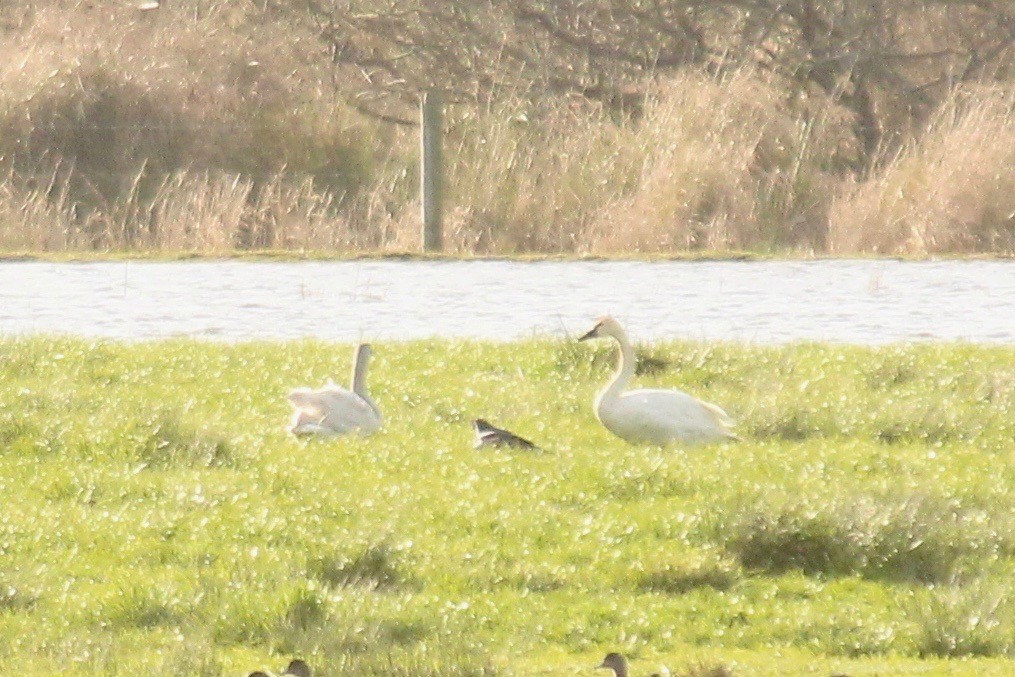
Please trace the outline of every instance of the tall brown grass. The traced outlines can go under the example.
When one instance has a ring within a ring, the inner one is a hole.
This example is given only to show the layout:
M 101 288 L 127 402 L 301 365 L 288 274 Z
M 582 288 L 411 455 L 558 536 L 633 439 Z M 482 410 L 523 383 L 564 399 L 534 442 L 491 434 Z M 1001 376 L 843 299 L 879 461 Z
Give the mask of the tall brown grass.
M 22 3 L 5 15 L 0 44 L 8 58 L 0 64 L 0 250 L 188 250 L 220 253 L 237 249 L 406 250 L 419 247 L 416 132 L 363 117 L 347 104 L 311 28 L 264 10 L 260 2 L 210 3 L 141 13 L 127 4 L 95 2 Z M 447 111 L 446 247 L 456 253 L 535 252 L 604 253 L 706 250 L 915 253 L 1015 250 L 1015 87 L 980 87 L 956 91 L 923 131 L 896 149 L 885 148 L 885 161 L 868 176 L 857 176 L 851 118 L 825 96 L 792 90 L 774 74 L 732 67 L 715 75 L 690 69 L 673 78 L 646 82 L 649 103 L 636 114 L 617 114 L 578 97 L 502 98 L 483 109 L 454 105 Z
M 608 251 L 660 251 L 694 249 L 822 249 L 824 240 L 825 212 L 835 180 L 829 168 L 836 160 L 837 148 L 848 137 L 844 119 L 832 108 L 813 110 L 811 105 L 787 106 L 785 93 L 773 77 L 743 68 L 718 78 L 692 72 L 664 84 L 653 98 L 634 136 L 645 158 L 631 190 L 601 215 L 593 235 L 596 248 Z
M 827 209 L 835 182 L 832 167 L 847 135 L 846 121 L 832 109 L 816 110 L 806 106 L 787 109 L 783 95 L 773 78 L 746 68 L 718 77 L 692 72 L 658 85 L 641 118 L 618 120 L 602 109 L 566 100 L 548 103 L 539 110 L 526 112 L 519 103 L 454 121 L 449 196 L 455 207 L 449 220 L 454 248 L 464 251 L 660 252 L 691 249 L 755 249 L 792 248 L 821 249 L 824 245 Z
M 1015 89 L 996 86 L 957 90 L 950 96 L 929 123 L 925 131 L 902 147 L 881 169 L 863 181 L 850 182 L 842 186 L 831 208 L 829 248 L 832 253 L 869 252 L 888 254 L 928 254 L 952 252 L 1015 252 Z
M 215 251 L 264 246 L 375 246 L 362 228 L 352 224 L 348 210 L 371 181 L 380 154 L 371 146 L 397 134 L 379 124 L 356 116 L 340 102 L 306 34 L 250 21 L 251 5 L 211 4 L 200 17 L 171 9 L 145 13 L 118 3 L 56 3 L 35 8 L 26 27 L 2 36 L 10 58 L 0 64 L 0 160 L 5 177 L 0 192 L 0 246 L 66 250 L 176 248 Z M 228 28 L 239 21 L 245 26 L 243 36 Z

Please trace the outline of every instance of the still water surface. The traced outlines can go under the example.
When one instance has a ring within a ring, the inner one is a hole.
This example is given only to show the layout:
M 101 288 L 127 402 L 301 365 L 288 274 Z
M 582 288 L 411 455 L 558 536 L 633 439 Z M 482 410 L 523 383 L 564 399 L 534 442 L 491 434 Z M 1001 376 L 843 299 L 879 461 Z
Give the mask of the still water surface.
M 540 334 L 582 333 L 597 315 L 614 314 L 640 339 L 681 338 L 782 342 L 805 339 L 858 343 L 878 343 L 917 340 L 957 340 L 1015 344 L 1015 261 L 898 262 L 900 261 L 830 261 L 712 262 L 579 262 L 435 261 L 255 262 L 228 261 L 55 263 L 9 262 L 0 264 L 0 334 L 59 333 L 137 339 L 184 335 L 232 340 L 289 338 L 307 336 L 346 341 L 442 336 L 511 339 Z

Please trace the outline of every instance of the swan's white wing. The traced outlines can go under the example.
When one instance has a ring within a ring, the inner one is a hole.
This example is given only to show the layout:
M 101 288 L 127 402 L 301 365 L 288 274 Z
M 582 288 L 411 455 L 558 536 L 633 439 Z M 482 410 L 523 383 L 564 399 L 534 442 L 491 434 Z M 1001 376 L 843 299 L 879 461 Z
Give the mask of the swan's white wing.
M 287 398 L 294 408 L 297 415 L 304 415 L 309 418 L 319 418 L 324 415 L 321 406 L 318 391 L 307 388 L 300 388 L 292 390 L 288 395 Z
M 729 418 L 719 407 L 703 402 L 684 392 L 676 390 L 641 389 L 625 392 L 609 406 L 600 407 L 600 417 L 605 425 L 623 438 L 660 444 L 678 440 L 692 442 L 729 437 L 729 432 L 726 427 Z
M 375 432 L 379 425 L 379 420 L 372 408 L 356 395 L 349 393 L 348 397 L 330 397 L 329 405 L 325 407 L 322 424 L 341 432 L 356 430 L 365 433 Z
M 367 433 L 375 432 L 379 428 L 380 420 L 376 413 L 364 400 L 354 393 L 333 384 L 317 390 L 304 388 L 296 389 L 289 394 L 289 400 L 298 411 L 300 416 L 299 423 L 294 423 L 294 427 L 300 423 L 310 423 L 338 434 L 356 431 Z

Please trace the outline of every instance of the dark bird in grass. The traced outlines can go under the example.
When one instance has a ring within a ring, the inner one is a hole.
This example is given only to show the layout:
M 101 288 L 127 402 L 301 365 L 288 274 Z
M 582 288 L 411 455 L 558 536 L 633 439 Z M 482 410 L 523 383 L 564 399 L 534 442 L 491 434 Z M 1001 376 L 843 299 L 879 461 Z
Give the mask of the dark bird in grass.
M 628 662 L 624 655 L 614 652 L 607 654 L 602 663 L 596 667 L 600 669 L 608 669 L 613 671 L 615 677 L 629 677 L 629 667 Z M 689 672 L 684 673 L 685 677 L 732 677 L 732 673 L 722 665 L 715 668 L 692 668 Z M 662 667 L 660 672 L 652 673 L 651 677 L 669 677 L 671 673 L 666 667 Z
M 607 654 L 602 663 L 596 669 L 611 669 L 614 673 L 615 677 L 628 677 L 628 663 L 626 658 L 620 653 L 612 652 Z
M 628 663 L 626 658 L 620 653 L 610 652 L 596 669 L 611 669 L 614 673 L 615 677 L 628 677 Z M 654 673 L 649 677 L 663 677 L 658 673 Z M 666 676 L 670 675 L 667 669 Z
M 475 434 L 474 448 L 478 449 L 487 446 L 506 446 L 516 448 L 533 450 L 538 448 L 534 443 L 511 432 L 494 426 L 484 419 L 480 418 L 472 421 Z
M 295 677 L 311 677 L 311 671 L 307 663 L 300 659 L 294 659 L 289 664 L 286 669 L 282 674 L 283 676 L 288 675 Z
M 280 677 L 311 677 L 312 673 L 307 663 L 300 659 L 294 659 L 288 665 Z M 268 673 L 261 671 L 250 672 L 248 677 L 271 677 Z

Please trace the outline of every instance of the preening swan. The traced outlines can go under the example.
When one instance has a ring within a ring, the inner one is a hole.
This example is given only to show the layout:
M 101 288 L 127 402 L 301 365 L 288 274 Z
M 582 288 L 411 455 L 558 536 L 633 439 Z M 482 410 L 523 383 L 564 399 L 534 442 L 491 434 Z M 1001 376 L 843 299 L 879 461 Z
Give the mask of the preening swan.
M 632 444 L 646 443 L 662 445 L 673 442 L 700 443 L 737 438 L 729 428 L 733 422 L 725 412 L 717 406 L 697 399 L 680 390 L 640 389 L 623 392 L 635 372 L 636 356 L 625 332 L 619 323 L 610 316 L 599 319 L 594 327 L 580 338 L 581 341 L 595 338 L 610 337 L 619 342 L 620 350 L 618 367 L 612 379 L 598 394 L 595 406 L 598 419 L 610 431 Z
M 472 421 L 475 435 L 474 448 L 478 449 L 485 446 L 505 446 L 533 450 L 538 449 L 534 443 L 507 430 L 499 428 L 480 418 Z
M 357 348 L 352 369 L 351 392 L 331 382 L 320 389 L 299 388 L 290 392 L 288 398 L 295 410 L 288 430 L 297 435 L 309 434 L 338 435 L 354 432 L 365 435 L 374 433 L 380 428 L 382 420 L 380 410 L 368 394 L 366 385 L 367 363 L 373 352 L 369 344 L 360 344 Z

